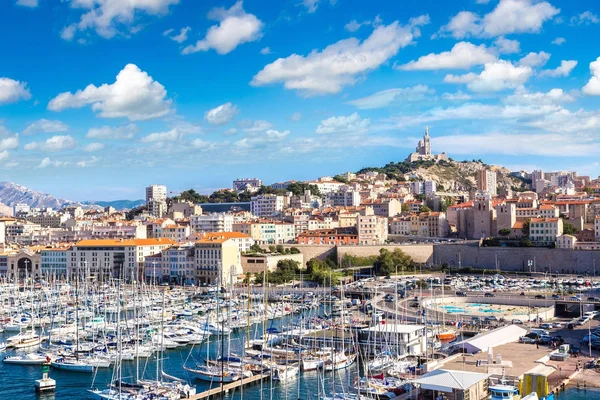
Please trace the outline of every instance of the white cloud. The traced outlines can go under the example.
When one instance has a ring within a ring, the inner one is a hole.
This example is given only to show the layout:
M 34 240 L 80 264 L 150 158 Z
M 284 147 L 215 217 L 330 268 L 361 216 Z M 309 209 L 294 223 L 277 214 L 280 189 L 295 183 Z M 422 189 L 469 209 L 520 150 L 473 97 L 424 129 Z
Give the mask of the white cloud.
M 51 133 L 64 132 L 68 130 L 68 126 L 64 123 L 60 121 L 56 120 L 49 120 L 43 118 L 30 124 L 23 130 L 23 135 L 28 135 L 38 133 Z
M 466 69 L 475 65 L 479 65 L 494 61 L 496 60 L 496 56 L 491 53 L 484 44 L 477 46 L 469 42 L 459 42 L 454 45 L 450 51 L 446 51 L 438 54 L 433 53 L 420 57 L 419 59 L 397 67 L 403 70 L 426 70 L 449 69 Z
M 300 121 L 302 118 L 302 114 L 299 112 L 295 112 L 291 115 L 290 119 L 295 122 Z
M 285 58 L 281 58 L 266 66 L 252 78 L 251 85 L 258 86 L 279 82 L 284 84 L 285 88 L 299 90 L 308 95 L 338 93 L 344 86 L 353 84 L 359 75 L 375 69 L 395 55 L 400 49 L 412 43 L 414 26 L 401 26 L 397 21 L 389 25 L 377 27 L 362 43 L 357 38 L 351 38 L 339 41 L 326 47 L 323 51 L 314 50 L 306 56 L 294 54 Z
M 93 156 L 89 159 L 76 162 L 76 166 L 80 168 L 84 168 L 89 167 L 97 163 L 100 159 L 99 157 Z
M 590 71 L 592 76 L 586 85 L 582 89 L 582 93 L 589 95 L 600 95 L 600 56 L 596 60 L 590 63 Z
M 570 23 L 573 25 L 583 25 L 596 24 L 600 23 L 600 18 L 596 15 L 589 11 L 586 11 L 576 16 L 574 16 L 570 19 Z
M 7 151 L 0 151 L 0 161 L 3 161 L 9 158 L 10 157 L 10 153 Z M 5 164 L 5 168 L 6 167 L 10 168 L 9 163 Z
M 466 83 L 468 88 L 475 92 L 487 92 L 498 91 L 511 88 L 515 88 L 523 84 L 528 80 L 532 73 L 531 67 L 527 66 L 514 66 L 509 62 L 504 60 L 500 60 L 496 62 L 485 64 L 484 70 L 480 74 L 470 73 L 462 75 L 445 75 L 444 82 L 450 83 Z
M 488 4 L 490 0 L 476 0 L 476 4 Z
M 559 46 L 565 43 L 566 41 L 566 39 L 562 37 L 556 37 L 551 43 Z
M 560 66 L 554 69 L 542 70 L 539 75 L 543 77 L 567 77 L 575 67 L 579 63 L 575 60 L 562 60 Z
M 238 108 L 230 102 L 221 105 L 206 112 L 205 115 L 205 119 L 211 124 L 220 125 L 229 123 L 235 116 L 238 112 Z
M 519 65 L 524 66 L 528 66 L 532 68 L 536 68 L 545 65 L 550 58 L 551 55 L 543 51 L 538 52 L 540 53 L 531 52 L 519 60 Z
M 238 132 L 237 128 L 233 128 L 233 127 L 228 129 L 224 132 L 225 136 L 229 136 L 237 134 Z
M 26 82 L 17 81 L 9 78 L 4 77 L 0 77 L 0 105 L 3 104 L 13 103 L 22 100 L 27 100 L 31 98 L 31 94 L 28 89 Z
M 247 126 L 244 129 L 245 132 L 262 132 L 271 129 L 273 126 L 273 124 L 267 121 L 263 120 L 257 120 L 252 122 L 248 121 L 244 121 L 243 126 Z
M 16 4 L 20 6 L 28 7 L 30 8 L 34 8 L 38 6 L 38 0 L 17 0 Z
M 464 101 L 469 100 L 473 97 L 472 96 L 468 94 L 461 91 L 458 91 L 454 93 L 443 93 L 442 98 L 446 100 L 455 101 Z
M 171 142 L 180 140 L 183 136 L 181 132 L 177 129 L 173 129 L 163 132 L 157 132 L 149 134 L 141 138 L 141 143 L 167 142 Z
M 83 32 L 87 30 L 93 30 L 99 35 L 105 38 L 111 38 L 120 33 L 126 35 L 138 32 L 144 25 L 136 23 L 142 14 L 157 16 L 166 14 L 169 10 L 169 6 L 178 4 L 180 0 L 70 0 L 71 7 L 74 9 L 85 10 L 78 22 L 69 25 L 63 28 L 61 33 L 61 37 L 66 40 L 72 40 L 77 31 Z
M 457 39 L 462 39 L 469 36 L 482 37 L 492 37 L 516 33 L 539 33 L 544 22 L 551 19 L 561 11 L 554 7 L 549 3 L 545 1 L 523 0 L 500 0 L 499 4 L 495 7 L 493 11 L 487 14 L 482 19 L 478 14 L 467 11 L 462 11 L 452 18 L 447 25 L 443 26 L 437 34 L 442 36 L 450 35 Z
M 112 140 L 121 139 L 130 139 L 134 137 L 138 130 L 136 125 L 132 124 L 128 124 L 130 125 L 119 127 L 113 127 L 105 126 L 94 128 L 89 129 L 86 135 L 87 138 L 100 139 Z
M 69 165 L 70 163 L 66 161 L 63 161 L 51 160 L 48 156 L 41 161 L 37 168 L 58 167 L 64 167 Z
M 270 47 L 265 47 L 260 50 L 260 54 L 264 55 L 268 55 L 272 53 Z
M 316 130 L 316 134 L 338 134 L 342 133 L 347 134 L 351 134 L 362 133 L 366 131 L 370 124 L 370 119 L 366 118 L 362 120 L 356 112 L 348 116 L 331 117 L 321 121 Z
M 546 93 L 540 92 L 529 92 L 522 88 L 516 90 L 514 94 L 507 96 L 504 100 L 505 103 L 510 104 L 539 105 L 557 105 L 575 101 L 575 97 L 559 88 L 552 89 Z
M 79 90 L 74 93 L 68 92 L 61 93 L 50 101 L 47 108 L 53 111 L 60 111 L 70 108 L 80 108 L 87 105 L 91 105 L 93 111 L 98 112 L 99 117 L 110 118 L 126 117 L 130 120 L 145 120 L 164 116 L 171 112 L 172 99 L 166 99 L 167 93 L 164 86 L 133 64 L 128 64 L 118 74 L 114 83 L 110 84 L 103 84 L 98 87 L 92 84 L 88 85 L 84 90 Z
M 97 142 L 93 142 L 91 143 L 90 143 L 84 147 L 84 151 L 89 152 L 93 152 L 98 151 L 104 149 L 105 145 L 102 143 Z
M 213 49 L 220 54 L 226 54 L 234 50 L 237 46 L 241 44 L 258 40 L 262 35 L 261 31 L 263 24 L 255 15 L 244 12 L 242 1 L 238 1 L 229 9 L 225 9 L 221 7 L 215 8 L 210 11 L 208 15 L 209 19 L 218 21 L 220 25 L 214 25 L 208 29 L 205 39 L 197 41 L 194 45 L 189 45 L 182 50 L 182 54 L 189 54 L 201 51 L 206 51 Z
M 262 149 L 274 143 L 278 143 L 284 140 L 288 136 L 290 132 L 289 130 L 281 131 L 270 129 L 263 132 L 257 132 L 253 133 L 246 137 L 237 141 L 233 144 L 236 150 L 245 151 L 255 149 Z
M 355 20 L 351 21 L 345 25 L 345 29 L 350 32 L 355 32 L 361 28 L 361 27 L 366 25 L 370 25 L 371 21 L 367 21 L 359 22 Z
M 443 149 L 450 154 L 471 155 L 475 152 L 479 154 L 500 154 L 516 156 L 527 155 L 561 157 L 591 155 L 597 154 L 600 150 L 600 145 L 596 143 L 587 135 L 575 135 L 570 137 L 568 141 L 564 141 L 564 135 L 560 134 L 536 133 L 517 134 L 498 132 L 499 133 L 466 134 L 436 137 L 436 145 Z
M 206 150 L 210 150 L 216 148 L 216 144 L 212 142 L 206 141 L 198 138 L 191 141 L 190 144 L 193 148 L 206 151 Z
M 45 141 L 37 142 L 33 142 L 25 144 L 24 149 L 27 150 L 37 150 L 45 152 L 54 152 L 71 149 L 76 146 L 76 141 L 72 136 L 68 135 L 57 135 L 49 138 Z
M 397 88 L 380 91 L 369 96 L 348 102 L 360 109 L 372 109 L 384 107 L 396 101 L 401 101 L 401 102 L 421 100 L 435 93 L 434 90 L 425 85 L 415 85 L 417 86 L 402 88 Z
M 176 35 L 172 35 L 174 29 L 170 29 L 164 32 L 163 31 L 163 36 L 165 36 L 178 43 L 182 43 L 187 40 L 188 36 L 188 33 L 191 29 L 191 27 L 183 27 L 185 28 L 181 28 L 179 34 Z
M 497 38 L 494 42 L 494 47 L 499 53 L 504 54 L 511 54 L 520 52 L 520 42 L 517 40 L 506 39 L 506 38 L 502 36 Z
M 12 150 L 17 148 L 19 143 L 19 136 L 16 134 L 14 135 L 0 138 L 0 151 Z
M 313 13 L 317 10 L 318 6 L 319 0 L 302 0 L 302 5 L 307 9 L 305 10 L 309 13 Z

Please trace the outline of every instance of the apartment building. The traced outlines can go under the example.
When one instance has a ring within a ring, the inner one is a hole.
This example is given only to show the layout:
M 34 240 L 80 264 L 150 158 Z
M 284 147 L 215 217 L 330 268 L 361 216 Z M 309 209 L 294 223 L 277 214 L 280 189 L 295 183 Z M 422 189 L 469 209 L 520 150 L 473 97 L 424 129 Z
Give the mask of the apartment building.
M 191 229 L 195 232 L 233 232 L 234 217 L 233 215 L 224 213 L 212 213 L 207 215 L 194 215 L 190 217 L 190 223 Z
M 411 235 L 412 233 L 411 224 L 412 226 L 411 219 L 411 215 L 405 216 L 396 217 L 389 219 L 389 235 Z
M 253 192 L 258 190 L 263 184 L 263 180 L 256 178 L 239 178 L 233 181 L 232 187 L 234 191 L 246 191 Z
M 282 222 L 278 221 L 256 221 L 254 222 L 242 222 L 233 224 L 233 232 L 241 233 L 250 236 L 257 244 L 283 244 L 291 242 L 295 239 L 296 235 L 295 227 L 293 223 Z
M 154 184 L 146 187 L 146 200 L 147 210 L 150 215 L 159 218 L 163 217 L 167 211 L 167 189 L 165 185 L 158 185 Z
M 535 244 L 541 246 L 551 245 L 555 243 L 557 236 L 563 235 L 563 222 L 561 218 L 533 218 L 530 220 L 529 235 L 530 240 Z
M 354 190 L 341 190 L 333 192 L 326 194 L 326 205 L 333 207 L 339 207 L 356 206 L 360 205 L 361 197 L 359 192 Z
M 359 240 L 357 230 L 353 227 L 347 227 L 345 228 L 323 229 L 303 232 L 297 236 L 298 244 L 315 245 L 334 245 L 338 246 L 347 245 L 359 245 Z
M 242 275 L 241 254 L 248 251 L 250 247 L 254 242 L 250 236 L 234 232 L 218 232 L 216 233 L 206 234 L 203 238 L 195 242 L 195 261 L 197 277 L 197 282 L 201 284 L 218 284 L 222 286 L 228 286 L 232 278 L 235 283 L 238 276 Z
M 60 247 L 43 249 L 40 251 L 41 267 L 41 274 L 47 279 L 63 279 L 67 277 L 69 256 L 70 252 L 70 247 L 66 246 L 67 247 Z
M 373 214 L 373 210 L 368 207 L 364 215 L 359 215 L 357 218 L 357 228 L 359 244 L 364 245 L 383 245 L 388 238 L 388 218 L 379 216 Z
M 262 195 L 251 197 L 251 210 L 252 214 L 258 217 L 271 217 L 277 215 L 283 211 L 285 203 L 285 197 L 273 194 L 266 194 Z
M 157 238 L 150 239 L 133 239 L 127 240 L 103 239 L 83 240 L 78 242 L 71 248 L 68 267 L 69 276 L 84 275 L 101 280 L 109 278 L 121 278 L 128 281 L 139 279 L 144 276 L 145 257 L 157 254 L 163 250 L 176 244 L 173 240 Z
M 189 225 L 170 224 L 163 227 L 156 231 L 154 237 L 167 239 L 172 241 L 180 243 L 184 241 L 189 237 L 191 233 L 191 229 Z
M 491 171 L 487 168 L 483 168 L 477 172 L 477 190 L 488 193 L 493 196 L 497 195 L 497 191 L 496 172 Z
M 370 200 L 366 201 L 361 204 L 363 206 L 372 208 L 374 215 L 387 218 L 396 216 L 400 214 L 402 210 L 402 203 L 398 200 L 394 198 L 389 199 L 384 199 Z

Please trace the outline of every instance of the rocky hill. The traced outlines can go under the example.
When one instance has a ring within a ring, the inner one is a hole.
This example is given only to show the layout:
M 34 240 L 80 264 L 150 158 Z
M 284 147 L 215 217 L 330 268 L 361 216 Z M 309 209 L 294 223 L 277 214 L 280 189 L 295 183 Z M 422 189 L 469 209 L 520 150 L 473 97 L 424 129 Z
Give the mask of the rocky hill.
M 10 207 L 11 211 L 4 214 L 12 214 L 12 207 L 18 203 L 22 203 L 27 204 L 32 207 L 37 207 L 41 208 L 50 207 L 56 209 L 63 207 L 64 205 L 74 203 L 68 200 L 54 197 L 52 195 L 32 190 L 24 186 L 10 182 L 0 182 L 0 203 L 5 207 L 0 207 L 1 210 L 6 207 Z
M 511 171 L 503 167 L 487 165 L 480 160 L 464 161 L 459 162 L 451 160 L 437 163 L 430 161 L 390 163 L 380 168 L 365 168 L 357 172 L 362 173 L 369 171 L 375 171 L 385 173 L 390 179 L 405 180 L 431 180 L 437 183 L 439 191 L 446 191 L 451 192 L 476 190 L 477 185 L 476 180 L 477 172 L 483 168 L 488 168 L 496 173 L 497 185 L 499 194 L 504 194 L 511 190 L 516 191 L 522 191 L 528 189 L 528 182 L 522 179 L 510 175 Z

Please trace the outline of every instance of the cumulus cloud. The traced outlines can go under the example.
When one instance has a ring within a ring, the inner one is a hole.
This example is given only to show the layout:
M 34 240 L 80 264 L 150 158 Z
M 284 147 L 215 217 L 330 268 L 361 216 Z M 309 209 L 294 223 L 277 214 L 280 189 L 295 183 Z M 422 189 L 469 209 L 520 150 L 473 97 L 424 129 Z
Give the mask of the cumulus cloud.
M 566 39 L 562 37 L 556 37 L 551 43 L 559 46 L 565 43 L 566 41 Z
M 84 147 L 84 151 L 89 152 L 93 152 L 98 151 L 104 149 L 105 145 L 102 143 L 97 142 L 93 142 L 91 143 L 90 143 Z
M 265 47 L 260 50 L 260 54 L 264 55 L 268 55 L 271 54 L 271 50 L 270 47 Z
M 120 33 L 126 35 L 138 32 L 144 25 L 137 23 L 141 15 L 145 14 L 153 16 L 158 16 L 166 14 L 171 6 L 179 3 L 179 0 L 129 0 L 125 1 L 119 0 L 70 0 L 70 4 L 73 9 L 84 11 L 78 22 L 65 26 L 61 32 L 61 37 L 65 40 L 72 40 L 77 32 L 83 32 L 89 30 L 93 30 L 101 37 L 109 39 Z
M 172 100 L 167 98 L 167 92 L 163 86 L 146 73 L 133 64 L 128 64 L 118 74 L 114 83 L 110 84 L 105 83 L 98 87 L 92 84 L 88 85 L 85 89 L 79 90 L 74 93 L 68 92 L 61 93 L 51 100 L 48 105 L 48 109 L 54 111 L 60 111 L 70 108 L 80 108 L 90 104 L 93 111 L 98 112 L 99 117 L 110 118 L 126 117 L 130 120 L 145 120 L 164 116 L 171 112 Z
M 362 98 L 350 101 L 347 103 L 353 105 L 360 109 L 372 109 L 385 107 L 396 101 L 403 101 L 401 102 L 422 100 L 434 94 L 434 90 L 425 85 L 418 85 L 411 87 L 387 89 Z
M 76 141 L 72 136 L 68 135 L 57 135 L 49 138 L 45 141 L 27 143 L 24 147 L 25 150 L 36 150 L 46 152 L 54 152 L 71 149 L 76 146 Z
M 539 53 L 531 52 L 519 60 L 519 65 L 524 66 L 528 66 L 532 68 L 536 68 L 545 65 L 550 58 L 551 55 L 543 51 L 537 52 Z
M 586 11 L 576 16 L 571 17 L 570 22 L 573 25 L 585 25 L 596 24 L 600 23 L 600 18 L 596 15 L 589 11 Z
M 205 119 L 211 124 L 218 125 L 222 125 L 228 123 L 236 116 L 238 112 L 238 108 L 230 102 L 221 105 L 210 110 L 205 113 Z
M 38 6 L 38 0 L 17 0 L 16 3 L 17 5 L 32 8 L 34 8 Z
M 484 69 L 480 74 L 470 73 L 462 75 L 454 75 L 450 74 L 445 76 L 444 82 L 451 83 L 466 83 L 468 88 L 475 92 L 490 92 L 513 88 L 513 89 L 518 87 L 526 82 L 532 74 L 532 69 L 528 66 L 514 66 L 509 62 L 504 60 L 500 60 L 496 62 L 485 64 Z
M 468 94 L 461 91 L 458 91 L 454 93 L 443 93 L 442 98 L 446 100 L 453 101 L 464 101 L 469 100 L 473 97 L 472 96 Z
M 191 29 L 191 27 L 183 27 L 185 28 L 181 28 L 179 33 L 175 35 L 173 35 L 174 30 L 172 29 L 166 30 L 168 31 L 163 32 L 163 36 L 165 36 L 174 41 L 178 43 L 182 43 L 187 40 L 188 36 L 188 33 Z
M 254 76 L 251 82 L 252 86 L 259 86 L 281 82 L 286 89 L 300 90 L 307 95 L 339 93 L 344 86 L 353 84 L 357 80 L 357 75 L 366 73 L 377 68 L 396 54 L 400 49 L 412 43 L 417 22 L 402 27 L 397 20 L 390 25 L 378 27 L 362 42 L 355 38 L 344 39 L 328 46 L 321 51 L 315 49 L 306 56 L 293 54 L 285 58 L 281 58 L 266 66 Z
M 183 136 L 181 132 L 177 129 L 173 129 L 163 132 L 159 132 L 151 133 L 141 138 L 141 143 L 167 142 L 172 142 L 180 140 Z
M 0 105 L 3 104 L 13 103 L 22 100 L 27 100 L 31 98 L 31 94 L 28 89 L 26 82 L 17 81 L 9 78 L 4 77 L 0 77 Z
M 321 121 L 315 132 L 318 134 L 351 134 L 362 133 L 366 131 L 370 124 L 370 119 L 366 118 L 362 119 L 356 112 L 348 116 L 331 117 Z
M 487 14 L 482 18 L 478 14 L 467 11 L 462 11 L 452 18 L 447 25 L 443 26 L 437 34 L 443 36 L 449 35 L 457 39 L 462 39 L 469 36 L 480 37 L 492 37 L 516 33 L 539 33 L 544 22 L 550 20 L 561 11 L 554 7 L 549 3 L 545 1 L 523 0 L 500 0 L 499 4 L 495 7 L 493 11 Z
M 241 44 L 258 40 L 262 35 L 261 31 L 264 24 L 255 15 L 244 12 L 242 1 L 238 1 L 229 9 L 218 7 L 211 10 L 208 15 L 209 19 L 218 21 L 219 25 L 214 25 L 208 29 L 205 38 L 198 41 L 193 45 L 189 45 L 182 50 L 182 54 L 189 54 L 213 49 L 220 54 L 226 54 L 234 50 L 237 46 Z
M 301 5 L 305 7 L 307 12 L 309 13 L 313 13 L 317 10 L 319 2 L 319 0 L 302 0 L 302 1 Z
M 520 53 L 520 42 L 517 40 L 506 39 L 506 38 L 502 36 L 497 38 L 494 42 L 494 48 L 498 53 L 505 54 Z
M 38 168 L 42 168 L 41 169 L 49 167 L 64 167 L 69 165 L 70 163 L 66 161 L 51 160 L 49 157 L 45 157 L 45 158 L 41 160 L 40 165 L 39 163 Z
M 8 136 L 0 138 L 0 151 L 12 150 L 17 148 L 19 144 L 19 137 L 16 133 L 15 135 Z
M 585 86 L 581 89 L 583 93 L 589 95 L 596 95 L 596 96 L 600 95 L 600 56 L 596 60 L 590 63 L 590 71 L 592 76 Z
M 438 54 L 433 53 L 420 57 L 419 59 L 397 67 L 403 70 L 426 70 L 449 69 L 466 69 L 475 65 L 479 65 L 494 61 L 496 60 L 496 56 L 489 51 L 484 44 L 477 46 L 468 42 L 459 42 L 454 45 L 450 51 L 446 51 Z
M 23 135 L 28 135 L 38 133 L 53 133 L 64 132 L 68 130 L 68 126 L 64 123 L 60 121 L 56 120 L 41 119 L 28 125 L 23 131 Z
M 296 122 L 302 119 L 302 114 L 299 112 L 295 112 L 291 115 L 290 119 L 295 122 Z
M 543 77 L 566 77 L 570 75 L 571 71 L 575 68 L 578 63 L 576 60 L 562 60 L 560 66 L 553 69 L 542 70 L 539 75 Z
M 504 100 L 505 103 L 510 104 L 539 105 L 557 105 L 575 101 L 575 97 L 571 94 L 565 92 L 559 88 L 555 88 L 545 93 L 543 92 L 529 92 L 522 88 L 516 90 L 514 94 L 507 96 Z
M 128 124 L 130 125 L 119 127 L 113 127 L 105 126 L 93 128 L 89 129 L 86 135 L 87 138 L 100 139 L 112 140 L 123 139 L 130 139 L 134 137 L 138 130 L 137 126 L 133 124 Z
M 355 32 L 361 28 L 363 26 L 368 26 L 372 25 L 374 27 L 381 25 L 382 21 L 379 15 L 377 15 L 372 21 L 368 20 L 367 20 L 360 22 L 356 21 L 358 20 L 353 20 L 348 23 L 345 25 L 345 29 L 350 32 Z
M 255 121 L 245 121 L 240 125 L 244 126 L 244 131 L 252 133 L 253 132 L 261 132 L 266 131 L 272 128 L 273 124 L 267 121 L 263 120 L 257 120 Z
M 289 130 L 282 131 L 271 129 L 261 132 L 255 132 L 246 137 L 239 140 L 233 143 L 235 150 L 243 152 L 243 153 L 249 150 L 258 149 L 263 149 L 272 144 L 281 142 L 290 134 Z

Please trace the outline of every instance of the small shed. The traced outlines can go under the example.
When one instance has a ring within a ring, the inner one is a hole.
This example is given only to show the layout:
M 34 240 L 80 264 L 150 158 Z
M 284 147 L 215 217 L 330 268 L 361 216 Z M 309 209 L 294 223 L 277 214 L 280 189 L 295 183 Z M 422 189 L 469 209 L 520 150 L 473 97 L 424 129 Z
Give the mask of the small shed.
M 489 398 L 488 385 L 489 374 L 464 371 L 438 369 L 421 376 L 421 377 L 412 381 L 412 383 L 418 386 L 423 400 L 434 400 L 442 397 L 449 400 L 483 400 Z

